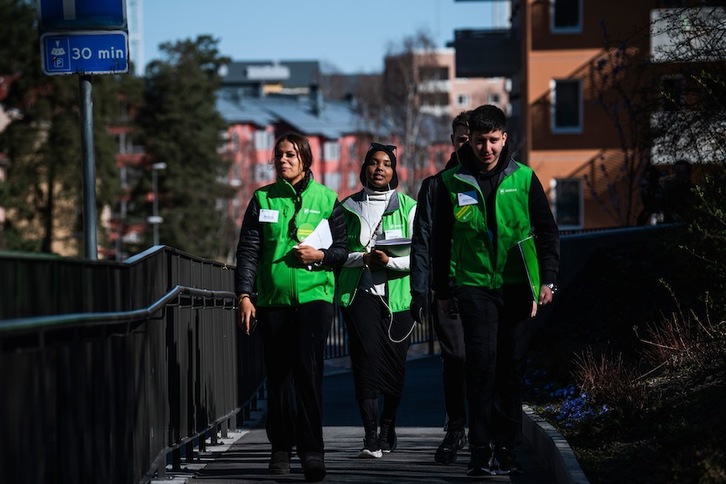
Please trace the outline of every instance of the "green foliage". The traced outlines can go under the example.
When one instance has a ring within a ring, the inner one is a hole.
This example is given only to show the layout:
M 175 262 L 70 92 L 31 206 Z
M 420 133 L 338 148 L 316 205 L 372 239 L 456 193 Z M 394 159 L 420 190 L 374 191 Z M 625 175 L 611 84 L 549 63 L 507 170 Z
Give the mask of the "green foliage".
M 214 257 L 226 251 L 221 242 L 221 232 L 226 213 L 218 209 L 218 201 L 229 197 L 227 189 L 217 180 L 226 173 L 227 165 L 217 152 L 226 123 L 216 109 L 216 92 L 220 84 L 219 69 L 230 60 L 220 56 L 217 48 L 217 40 L 209 36 L 199 36 L 195 41 L 188 40 L 162 44 L 161 49 L 165 56 L 164 60 L 152 62 L 147 68 L 147 84 L 144 99 L 144 106 L 138 117 L 138 125 L 151 163 L 166 163 L 166 170 L 159 172 L 159 211 L 165 222 L 159 226 L 161 243 L 201 256 Z M 137 200 L 141 201 L 144 194 L 149 192 L 149 174 L 136 189 Z M 137 203 L 137 212 L 151 213 L 151 204 Z

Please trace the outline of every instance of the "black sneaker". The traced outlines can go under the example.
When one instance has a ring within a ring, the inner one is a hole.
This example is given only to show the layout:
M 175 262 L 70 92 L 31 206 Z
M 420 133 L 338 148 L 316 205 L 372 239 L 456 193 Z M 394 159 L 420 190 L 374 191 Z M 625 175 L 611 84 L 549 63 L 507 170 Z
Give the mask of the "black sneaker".
M 357 458 L 382 458 L 382 452 L 378 437 L 375 431 L 367 432 L 365 437 L 363 441 L 364 447 L 360 451 Z
M 466 434 L 464 430 L 448 430 L 442 442 L 438 448 L 435 455 L 435 462 L 447 465 L 456 461 L 458 451 L 464 448 L 467 442 Z
M 516 459 L 513 451 L 509 448 L 502 446 L 495 447 L 491 461 L 491 471 L 497 475 L 505 475 L 514 474 L 521 470 L 521 466 Z
M 378 439 L 380 447 L 383 453 L 389 453 L 394 451 L 397 447 L 397 436 L 395 430 L 395 421 L 385 419 L 381 420 L 380 433 Z
M 301 461 L 302 466 L 305 479 L 308 482 L 315 482 L 322 481 L 326 475 L 326 468 L 324 462 L 323 454 L 319 452 L 307 452 L 302 456 Z
M 492 452 L 489 446 L 471 448 L 471 457 L 468 466 L 467 475 L 473 477 L 478 477 L 496 475 L 491 469 L 491 460 Z
M 273 451 L 271 455 L 270 461 L 268 467 L 271 474 L 281 475 L 285 474 L 289 474 L 290 470 L 290 465 L 291 453 L 288 451 Z

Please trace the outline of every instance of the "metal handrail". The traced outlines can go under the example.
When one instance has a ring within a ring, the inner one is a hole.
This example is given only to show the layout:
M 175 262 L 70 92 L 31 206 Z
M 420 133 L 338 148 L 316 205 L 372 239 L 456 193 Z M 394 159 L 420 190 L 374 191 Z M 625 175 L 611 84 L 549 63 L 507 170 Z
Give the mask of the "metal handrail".
M 41 326 L 50 326 L 54 328 L 71 326 L 75 323 L 87 323 L 107 324 L 114 321 L 121 323 L 130 322 L 147 319 L 163 308 L 172 300 L 180 295 L 187 295 L 201 297 L 207 299 L 229 299 L 236 300 L 236 294 L 229 291 L 214 291 L 177 285 L 149 307 L 128 311 L 106 312 L 80 313 L 61 315 L 52 315 L 0 320 L 0 332 L 11 332 L 27 330 L 37 330 Z

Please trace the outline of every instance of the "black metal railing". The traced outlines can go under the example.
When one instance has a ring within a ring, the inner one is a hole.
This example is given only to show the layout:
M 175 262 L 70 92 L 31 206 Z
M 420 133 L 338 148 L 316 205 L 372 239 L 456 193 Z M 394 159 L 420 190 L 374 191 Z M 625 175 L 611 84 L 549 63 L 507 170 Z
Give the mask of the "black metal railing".
M 204 445 L 205 437 L 236 428 L 238 416 L 249 416 L 264 381 L 260 343 L 257 337 L 244 337 L 236 327 L 232 272 L 222 264 L 195 257 L 170 248 L 156 247 L 122 264 L 0 253 L 1 294 L 0 319 L 0 387 L 5 397 L 0 400 L 0 428 L 4 429 L 0 445 L 0 467 L 7 482 L 144 482 L 165 473 L 168 460 L 178 469 L 183 452 L 189 458 L 193 445 Z

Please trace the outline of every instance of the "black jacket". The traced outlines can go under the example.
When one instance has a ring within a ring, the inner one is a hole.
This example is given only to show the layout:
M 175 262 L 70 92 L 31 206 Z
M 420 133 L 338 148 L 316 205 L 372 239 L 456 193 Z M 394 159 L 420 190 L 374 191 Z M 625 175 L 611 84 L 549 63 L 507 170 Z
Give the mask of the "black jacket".
M 410 257 L 410 280 L 412 297 L 427 295 L 431 289 L 432 259 L 433 251 L 430 246 L 433 239 L 432 225 L 435 201 L 436 186 L 440 181 L 440 172 L 423 180 L 417 196 L 417 209 L 414 221 Z M 443 171 L 459 164 L 456 152 L 453 152 Z

